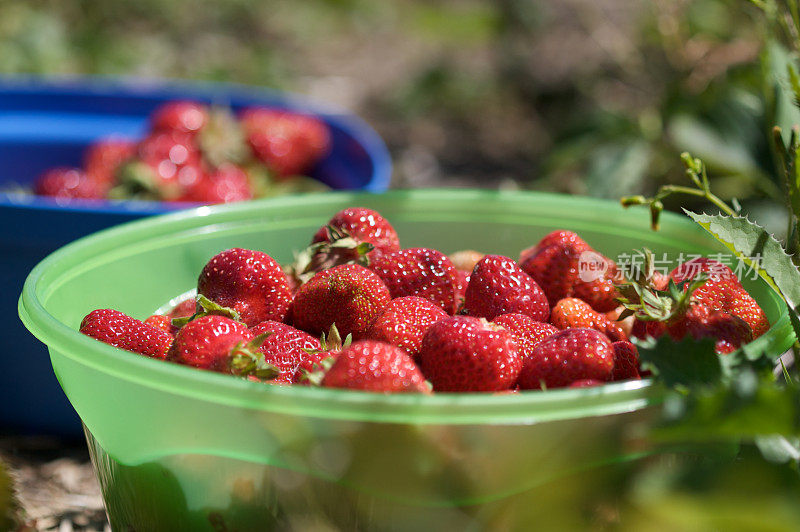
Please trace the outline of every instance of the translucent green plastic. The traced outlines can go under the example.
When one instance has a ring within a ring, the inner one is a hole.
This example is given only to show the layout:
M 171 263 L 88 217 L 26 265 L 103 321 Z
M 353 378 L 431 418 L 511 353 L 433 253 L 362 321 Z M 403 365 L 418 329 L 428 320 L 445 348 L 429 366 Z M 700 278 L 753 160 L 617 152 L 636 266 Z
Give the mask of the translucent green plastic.
M 204 263 L 219 251 L 235 246 L 262 250 L 285 263 L 333 213 L 347 206 L 368 206 L 381 212 L 397 228 L 403 247 L 426 246 L 448 252 L 470 248 L 514 257 L 554 228 L 577 230 L 592 246 L 612 257 L 645 246 L 660 253 L 712 253 L 722 251 L 704 231 L 683 217 L 666 215 L 660 233 L 650 231 L 645 210 L 625 211 L 612 202 L 564 196 L 516 192 L 435 190 L 394 192 L 382 195 L 338 193 L 203 208 L 128 224 L 84 238 L 52 254 L 33 270 L 24 288 L 19 308 L 22 321 L 50 350 L 52 363 L 63 389 L 83 421 L 114 530 L 238 530 L 279 528 L 402 529 L 448 527 L 482 527 L 577 526 L 585 517 L 577 511 L 554 517 L 553 508 L 576 496 L 563 486 L 579 486 L 583 497 L 605 496 L 623 466 L 658 451 L 642 439 L 660 395 L 648 380 L 610 384 L 596 388 L 506 394 L 385 395 L 301 387 L 270 386 L 148 359 L 95 341 L 76 332 L 82 317 L 95 308 L 115 308 L 143 319 L 170 298 L 192 288 Z M 786 308 L 764 282 L 744 281 L 774 325 L 758 342 L 778 355 L 793 342 Z

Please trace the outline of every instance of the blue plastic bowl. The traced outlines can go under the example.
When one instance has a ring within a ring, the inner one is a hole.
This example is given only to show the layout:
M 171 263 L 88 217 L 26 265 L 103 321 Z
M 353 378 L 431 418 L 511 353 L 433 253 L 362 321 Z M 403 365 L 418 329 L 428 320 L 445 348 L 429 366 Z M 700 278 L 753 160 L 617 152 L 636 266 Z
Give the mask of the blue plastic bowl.
M 147 115 L 165 100 L 188 99 L 231 106 L 234 110 L 253 105 L 263 105 L 319 115 L 332 130 L 333 150 L 311 171 L 312 176 L 334 188 L 380 192 L 387 189 L 391 174 L 391 161 L 385 144 L 373 130 L 358 118 L 339 111 L 313 105 L 297 97 L 274 91 L 232 85 L 175 83 L 158 81 L 91 79 L 45 80 L 30 78 L 0 78 L 0 186 L 5 187 L 11 183 L 27 186 L 43 171 L 54 166 L 80 166 L 84 150 L 93 140 L 111 135 L 140 138 L 147 129 Z M 0 278 L 3 288 L 0 292 L 1 308 L 13 309 L 26 276 L 41 259 L 66 243 L 98 230 L 146 216 L 175 210 L 177 206 L 158 202 L 73 202 L 68 206 L 60 206 L 53 199 L 0 192 Z M 0 432 L 46 433 L 67 436 L 82 436 L 80 422 L 53 375 L 47 350 L 28 333 L 19 321 L 11 319 L 0 322 L 0 334 L 6 347 L 0 355 Z

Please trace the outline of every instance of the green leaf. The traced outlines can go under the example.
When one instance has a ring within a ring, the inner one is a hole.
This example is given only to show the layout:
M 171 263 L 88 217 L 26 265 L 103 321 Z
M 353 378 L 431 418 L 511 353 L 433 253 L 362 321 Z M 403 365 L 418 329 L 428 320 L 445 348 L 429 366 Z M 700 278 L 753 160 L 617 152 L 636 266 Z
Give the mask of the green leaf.
M 735 253 L 737 257 L 749 266 L 757 270 L 760 276 L 764 279 L 784 298 L 791 310 L 792 323 L 796 336 L 800 336 L 800 322 L 796 316 L 800 309 L 800 272 L 775 238 L 758 225 L 743 217 L 699 214 L 685 211 L 689 216 L 728 248 Z
M 795 104 L 795 95 L 789 65 L 793 64 L 792 55 L 780 44 L 773 39 L 765 47 L 763 58 L 765 81 L 772 91 L 766 95 L 771 104 L 771 120 L 767 122 L 779 126 L 785 134 L 784 143 L 788 142 L 788 135 L 793 125 L 800 124 L 800 109 Z
M 675 116 L 669 123 L 668 132 L 676 147 L 682 150 L 691 150 L 693 154 L 704 160 L 708 165 L 722 172 L 734 173 L 744 175 L 753 173 L 758 171 L 758 166 L 747 145 L 739 139 L 727 136 L 717 129 L 693 116 L 683 114 Z
M 781 435 L 769 435 L 767 436 L 760 436 L 755 438 L 755 443 L 765 458 L 770 461 L 778 463 L 786 463 L 792 461 L 796 462 L 800 461 L 800 438 L 796 437 L 785 437 Z
M 597 197 L 614 198 L 618 196 L 620 190 L 633 190 L 641 188 L 652 157 L 652 151 L 648 143 L 643 141 L 627 142 L 617 145 L 606 145 L 594 151 L 591 157 L 585 180 L 588 195 Z
M 798 155 L 800 155 L 800 139 L 798 139 L 798 130 L 797 126 L 793 127 L 790 134 L 788 144 L 784 144 L 781 127 L 773 127 L 773 145 L 777 152 L 783 168 L 782 172 L 785 190 L 788 191 L 788 209 L 796 215 L 800 212 L 800 168 L 797 164 Z
M 678 342 L 674 341 L 668 335 L 664 335 L 659 338 L 639 345 L 640 360 L 643 368 L 651 370 L 664 385 L 671 387 L 685 387 L 689 388 L 701 385 L 712 385 L 720 382 L 723 377 L 723 366 L 714 349 L 715 340 L 711 339 L 696 340 L 690 337 Z
M 665 402 L 665 412 L 668 423 L 656 430 L 655 436 L 662 441 L 708 441 L 732 438 L 749 439 L 773 435 L 780 435 L 790 439 L 800 436 L 798 424 L 800 417 L 800 392 L 797 388 L 779 387 L 769 372 L 758 375 L 752 371 L 740 372 L 729 384 L 720 384 L 714 387 L 694 388 L 691 394 L 670 393 Z

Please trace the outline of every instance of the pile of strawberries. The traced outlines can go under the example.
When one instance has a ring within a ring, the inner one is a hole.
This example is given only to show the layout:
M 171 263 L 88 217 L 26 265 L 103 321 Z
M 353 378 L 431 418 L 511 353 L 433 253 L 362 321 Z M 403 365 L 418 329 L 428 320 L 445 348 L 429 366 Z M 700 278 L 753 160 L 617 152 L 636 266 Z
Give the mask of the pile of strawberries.
M 140 142 L 111 138 L 90 144 L 85 154 L 83 168 L 53 168 L 40 175 L 34 183 L 35 194 L 65 199 L 140 199 L 173 202 L 225 203 L 305 188 L 325 188 L 301 176 L 306 173 L 331 150 L 331 135 L 327 125 L 317 118 L 292 112 L 261 107 L 246 108 L 237 118 L 229 110 L 189 101 L 171 101 L 157 108 L 150 117 L 150 131 Z
M 211 258 L 198 277 L 197 298 L 182 302 L 167 315 L 152 315 L 144 323 L 115 310 L 95 310 L 84 318 L 80 331 L 113 346 L 171 362 L 270 383 L 311 385 L 381 392 L 493 392 L 587 386 L 641 377 L 637 349 L 630 339 L 667 334 L 674 337 L 715 338 L 718 353 L 729 353 L 770 328 L 764 313 L 727 266 L 702 258 L 683 264 L 667 276 L 650 271 L 627 281 L 612 261 L 596 252 L 576 234 L 565 230 L 552 232 L 531 248 L 522 251 L 519 261 L 503 256 L 462 250 L 449 256 L 430 248 L 401 248 L 396 230 L 377 212 L 364 208 L 348 208 L 338 213 L 313 236 L 311 245 L 297 256 L 294 263 L 283 267 L 266 253 L 233 247 Z M 595 276 L 581 276 L 580 269 L 587 252 L 605 263 Z

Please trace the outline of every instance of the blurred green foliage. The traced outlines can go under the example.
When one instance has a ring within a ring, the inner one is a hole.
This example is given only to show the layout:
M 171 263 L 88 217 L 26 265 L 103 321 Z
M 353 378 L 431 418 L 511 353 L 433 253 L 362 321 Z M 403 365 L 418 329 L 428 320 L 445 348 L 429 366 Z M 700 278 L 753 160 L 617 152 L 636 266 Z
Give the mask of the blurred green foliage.
M 769 41 L 770 27 L 761 9 L 745 0 L 680 0 L 676 1 L 566 0 L 557 3 L 520 0 L 411 0 L 372 3 L 366 0 L 228 1 L 180 0 L 1 0 L 0 5 L 0 73 L 89 74 L 172 77 L 241 82 L 293 90 L 352 109 L 370 121 L 386 139 L 397 163 L 395 186 L 469 185 L 494 187 L 501 184 L 617 198 L 622 194 L 651 193 L 660 185 L 683 179 L 678 154 L 686 149 L 706 161 L 720 197 L 740 197 L 746 209 L 768 227 L 780 230 L 782 210 L 774 208 L 781 193 L 768 140 L 772 124 L 800 118 L 788 115 L 781 93 L 787 83 L 781 46 Z

